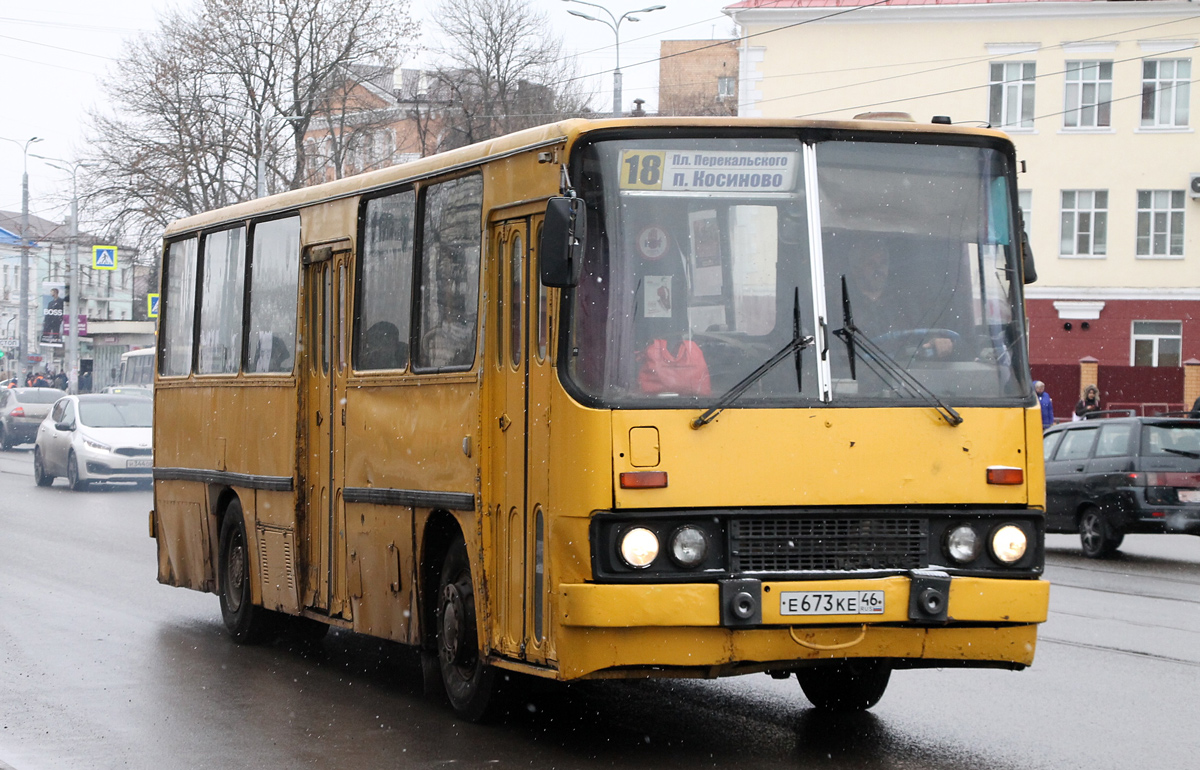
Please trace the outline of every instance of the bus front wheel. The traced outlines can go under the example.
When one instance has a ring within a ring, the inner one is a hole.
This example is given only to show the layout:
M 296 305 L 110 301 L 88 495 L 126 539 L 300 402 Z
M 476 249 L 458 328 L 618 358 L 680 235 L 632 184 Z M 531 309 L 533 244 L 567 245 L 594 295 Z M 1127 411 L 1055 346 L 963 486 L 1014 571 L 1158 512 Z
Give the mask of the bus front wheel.
M 835 664 L 798 670 L 797 677 L 804 694 L 813 705 L 824 711 L 839 713 L 861 712 L 871 708 L 882 698 L 890 678 L 891 668 L 880 661 L 864 660 L 844 660 Z
M 489 712 L 495 685 L 495 671 L 485 664 L 479 649 L 474 591 L 467 551 L 462 537 L 458 535 L 448 550 L 442 569 L 436 610 L 437 653 L 442 682 L 452 707 L 460 716 L 471 721 L 482 721 Z
M 223 620 L 232 637 L 239 643 L 254 644 L 269 640 L 277 630 L 274 613 L 252 602 L 249 558 L 243 512 L 239 501 L 235 499 L 228 505 L 220 531 L 219 552 L 220 585 L 219 598 Z

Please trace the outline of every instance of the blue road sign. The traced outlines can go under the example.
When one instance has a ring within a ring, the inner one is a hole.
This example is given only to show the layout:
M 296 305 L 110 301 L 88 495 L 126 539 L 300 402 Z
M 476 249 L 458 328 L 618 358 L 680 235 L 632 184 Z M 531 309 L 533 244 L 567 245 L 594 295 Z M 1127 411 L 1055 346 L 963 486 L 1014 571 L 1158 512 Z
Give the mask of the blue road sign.
M 93 269 L 100 269 L 115 270 L 117 267 L 118 247 L 114 246 L 93 246 Z

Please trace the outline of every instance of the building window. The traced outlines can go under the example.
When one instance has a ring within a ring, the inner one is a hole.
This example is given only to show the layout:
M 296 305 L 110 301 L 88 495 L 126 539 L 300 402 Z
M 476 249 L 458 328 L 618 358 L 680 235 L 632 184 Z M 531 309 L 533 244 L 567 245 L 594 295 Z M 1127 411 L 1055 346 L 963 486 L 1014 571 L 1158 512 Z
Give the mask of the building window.
M 736 83 L 736 78 L 732 77 L 718 77 L 718 88 L 717 99 L 728 99 L 735 97 Z
M 1060 256 L 1073 257 L 1102 257 L 1106 255 L 1107 190 L 1063 190 L 1061 200 Z
M 1112 61 L 1067 61 L 1065 75 L 1066 80 L 1064 126 L 1074 128 L 1095 128 L 1111 126 Z
M 1032 62 L 1007 62 L 1005 63 L 991 63 L 990 68 L 990 97 L 989 120 L 993 127 L 1033 128 L 1035 71 L 1036 65 Z
M 1133 366 L 1177 367 L 1181 365 L 1182 334 L 1182 323 L 1178 321 L 1133 321 L 1131 358 Z
M 1137 195 L 1137 243 L 1136 254 L 1140 257 L 1183 257 L 1184 205 L 1185 193 L 1181 190 L 1138 190 Z
M 1143 62 L 1141 127 L 1187 127 L 1190 96 L 1190 59 L 1165 59 L 1161 60 L 1147 60 Z
M 1021 214 L 1025 232 L 1027 236 L 1032 228 L 1032 190 L 1024 189 L 1026 190 L 1018 190 L 1018 203 Z

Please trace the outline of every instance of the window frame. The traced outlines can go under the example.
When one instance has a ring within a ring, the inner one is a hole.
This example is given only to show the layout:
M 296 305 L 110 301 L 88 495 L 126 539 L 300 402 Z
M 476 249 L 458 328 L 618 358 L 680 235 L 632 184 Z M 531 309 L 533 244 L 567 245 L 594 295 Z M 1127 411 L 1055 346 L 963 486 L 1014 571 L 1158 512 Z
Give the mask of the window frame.
M 1060 258 L 1089 259 L 1100 259 L 1107 258 L 1107 236 L 1108 190 L 1090 189 L 1060 190 L 1060 223 L 1059 254 Z M 1089 251 L 1083 252 L 1078 250 L 1081 233 L 1079 216 L 1086 213 L 1090 216 L 1091 225 L 1089 238 Z M 1072 217 L 1070 245 L 1074 251 L 1064 251 L 1068 214 Z M 1091 205 L 1087 207 L 1080 207 L 1079 198 L 1081 194 L 1091 195 Z M 1066 200 L 1067 195 L 1075 196 L 1069 209 Z M 1097 203 L 1102 194 L 1104 203 Z
M 1034 124 L 1036 89 L 1036 62 L 1032 61 L 989 62 L 989 98 L 988 113 L 991 126 L 1011 130 L 1033 130 Z M 1016 107 L 1017 121 L 1012 123 L 1008 122 L 1008 116 Z M 1016 78 L 1009 73 L 1014 68 L 1018 73 Z
M 1164 320 L 1136 319 L 1131 322 L 1130 329 L 1131 333 L 1130 344 L 1130 366 L 1137 366 L 1137 342 L 1151 342 L 1151 363 L 1147 365 L 1157 368 L 1180 366 L 1182 358 L 1182 338 L 1183 324 L 1181 320 Z M 1161 363 L 1162 352 L 1160 343 L 1164 340 L 1178 340 L 1178 350 L 1175 363 Z M 1169 324 L 1175 324 L 1179 330 L 1178 334 L 1155 332 L 1137 332 L 1138 324 Z
M 1064 101 L 1063 130 L 1092 130 L 1112 128 L 1112 106 L 1113 64 L 1112 60 L 1070 60 L 1064 63 Z M 1088 77 L 1090 70 L 1095 70 L 1094 77 Z M 1092 90 L 1089 98 L 1089 86 Z
M 1164 58 L 1160 59 L 1144 59 L 1142 71 L 1142 102 L 1139 126 L 1143 129 L 1174 129 L 1187 128 L 1190 123 L 1190 58 Z M 1161 64 L 1173 64 L 1173 74 L 1165 79 L 1161 73 Z M 1163 109 L 1163 102 L 1170 99 L 1170 110 Z M 1170 120 L 1163 120 L 1163 112 L 1170 112 Z M 1187 72 L 1180 74 L 1181 65 L 1186 66 Z M 1155 68 L 1152 74 L 1148 72 L 1151 67 Z M 1182 109 L 1180 105 L 1181 99 L 1183 103 Z
M 1139 259 L 1184 259 L 1187 194 L 1184 190 L 1140 190 L 1136 190 L 1136 203 L 1135 256 Z M 1156 240 L 1163 237 L 1164 252 L 1157 251 Z M 1165 216 L 1165 229 L 1158 229 L 1158 216 Z M 1166 207 L 1160 207 L 1159 201 L 1166 199 Z M 1179 230 L 1175 234 L 1176 224 Z

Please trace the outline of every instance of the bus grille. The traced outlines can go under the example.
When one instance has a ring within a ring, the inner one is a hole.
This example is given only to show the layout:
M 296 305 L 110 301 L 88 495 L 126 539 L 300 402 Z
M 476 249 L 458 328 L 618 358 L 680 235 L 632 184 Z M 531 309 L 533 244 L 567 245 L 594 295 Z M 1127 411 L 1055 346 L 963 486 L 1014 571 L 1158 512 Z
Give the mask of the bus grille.
M 730 520 L 732 567 L 735 573 L 915 569 L 926 566 L 928 534 L 927 520 L 919 518 L 735 518 Z

